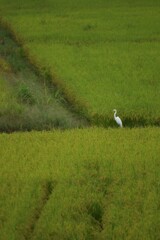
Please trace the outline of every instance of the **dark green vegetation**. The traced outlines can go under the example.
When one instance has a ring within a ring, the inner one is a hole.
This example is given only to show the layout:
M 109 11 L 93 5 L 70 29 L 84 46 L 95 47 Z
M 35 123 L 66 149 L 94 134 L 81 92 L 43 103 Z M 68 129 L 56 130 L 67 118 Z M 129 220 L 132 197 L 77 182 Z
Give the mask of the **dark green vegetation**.
M 0 182 L 0 240 L 24 240 L 28 239 L 43 240 L 84 240 L 100 240 L 113 239 L 124 240 L 128 239 L 133 240 L 158 240 L 160 235 L 160 164 L 159 160 L 160 150 L 160 136 L 158 128 L 106 130 L 98 128 L 92 128 L 88 129 L 83 129 L 66 131 L 19 133 L 9 135 L 5 134 L 0 134 L 0 163 L 1 167 Z
M 26 61 L 22 48 L 15 43 L 12 39 L 10 33 L 6 32 L 1 26 L 0 31 L 0 94 L 1 92 L 0 101 L 0 131 L 5 131 L 10 132 L 16 130 L 28 130 L 35 129 L 39 130 L 46 129 L 50 129 L 54 127 L 62 128 L 66 128 L 79 127 L 84 125 L 85 121 L 77 117 L 73 114 L 66 108 L 67 104 L 65 100 L 59 90 L 54 87 L 49 81 L 48 76 L 38 76 L 35 72 L 31 65 Z

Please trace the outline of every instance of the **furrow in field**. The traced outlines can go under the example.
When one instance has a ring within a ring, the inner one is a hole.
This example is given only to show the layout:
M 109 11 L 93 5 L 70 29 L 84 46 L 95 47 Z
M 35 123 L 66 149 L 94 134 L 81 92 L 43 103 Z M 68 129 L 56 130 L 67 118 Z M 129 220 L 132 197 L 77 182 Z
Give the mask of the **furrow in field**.
M 50 196 L 53 192 L 56 185 L 56 183 L 52 181 L 46 180 L 48 181 L 43 182 L 42 186 L 41 187 L 41 197 L 38 202 L 35 208 L 33 213 L 28 221 L 28 225 L 25 228 L 23 235 L 25 240 L 29 240 L 32 239 L 33 235 L 34 235 L 34 231 L 36 227 L 36 225 L 38 221 L 41 216 L 41 214 L 50 197 Z

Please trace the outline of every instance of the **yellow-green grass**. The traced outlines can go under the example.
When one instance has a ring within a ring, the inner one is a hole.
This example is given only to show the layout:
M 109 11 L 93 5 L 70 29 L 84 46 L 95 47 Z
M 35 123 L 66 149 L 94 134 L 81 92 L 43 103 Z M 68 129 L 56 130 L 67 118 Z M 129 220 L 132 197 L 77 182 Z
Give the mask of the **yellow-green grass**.
M 12 72 L 12 68 L 11 68 L 10 64 L 7 64 L 9 63 L 5 61 L 5 59 L 0 56 L 0 72 L 12 73 L 10 72 Z
M 0 132 L 24 131 L 36 129 L 37 130 L 59 128 L 63 129 L 68 128 L 74 128 L 83 127 L 83 124 L 86 125 L 85 121 L 79 119 L 63 107 L 63 105 L 59 103 L 49 91 L 46 86 L 46 89 L 35 80 L 37 80 L 32 73 L 29 73 L 30 80 L 27 83 L 27 75 L 9 75 L 4 73 L 0 75 Z M 32 100 L 32 96 L 34 96 L 33 100 L 36 99 L 36 101 L 34 104 L 30 104 L 29 100 Z
M 4 133 L 0 135 L 0 209 L 0 239 L 4 240 L 31 239 L 35 239 L 39 240 L 44 239 L 62 239 L 76 240 L 89 239 L 95 240 L 105 239 L 158 240 L 160 235 L 160 200 L 160 162 L 159 158 L 160 154 L 160 132 L 158 128 L 124 129 L 115 130 L 111 129 L 105 130 L 101 128 L 91 128 L 89 129 L 65 131 L 18 133 L 8 135 Z
M 11 87 L 9 85 L 4 74 L 4 73 L 6 74 L 7 73 L 8 74 L 12 72 L 12 69 L 9 63 L 5 61 L 5 59 L 0 56 L 0 116 L 1 116 L 5 113 L 14 112 L 18 105 L 17 101 L 13 93 L 13 91 Z
M 22 105 L 18 100 L 14 91 L 8 82 L 6 77 L 4 74 L 0 73 L 0 130 L 1 132 L 6 131 L 10 132 L 11 131 L 19 129 L 20 131 L 21 127 L 21 115 L 24 109 Z M 19 127 L 17 129 L 17 125 L 18 123 Z
M 154 123 L 159 124 L 160 110 L 159 92 L 160 92 L 159 70 L 160 58 L 159 54 L 160 46 L 160 13 L 160 2 L 156 1 L 152 2 L 147 0 L 133 1 L 128 0 L 118 1 L 93 1 L 89 0 L 73 1 L 59 0 L 51 1 L 30 1 L 24 2 L 0 0 L 1 6 L 1 15 L 10 23 L 12 28 L 24 41 L 24 46 L 28 48 L 31 57 L 43 66 L 45 66 L 51 73 L 59 84 L 64 87 L 68 95 L 72 95 L 86 107 L 90 116 L 97 116 L 98 121 L 106 121 L 110 122 L 112 118 L 112 109 L 116 107 L 127 125 L 131 120 L 134 126 L 134 122 Z
M 11 87 L 8 84 L 5 78 L 5 77 L 2 76 L 2 73 L 0 76 L 0 117 L 4 116 L 2 115 L 7 115 L 11 117 L 12 115 L 17 113 L 17 114 L 21 111 L 21 107 L 19 103 L 18 103 L 16 98 Z

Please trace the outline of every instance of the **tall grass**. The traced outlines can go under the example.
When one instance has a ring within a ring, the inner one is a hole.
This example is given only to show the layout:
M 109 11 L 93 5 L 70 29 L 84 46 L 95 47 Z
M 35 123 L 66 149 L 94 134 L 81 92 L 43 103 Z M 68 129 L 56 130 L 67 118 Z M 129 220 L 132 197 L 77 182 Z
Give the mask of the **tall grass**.
M 5 134 L 0 134 L 0 162 L 1 166 L 0 171 L 0 227 L 1 231 L 0 238 L 8 240 L 13 239 L 62 239 L 76 239 L 80 240 L 85 239 L 130 239 L 134 240 L 149 239 L 158 240 L 160 233 L 160 217 L 159 204 L 160 194 L 159 189 L 160 179 L 159 158 L 160 150 L 159 141 L 160 136 L 158 128 L 106 130 L 99 128 L 92 128 L 88 129 L 66 131 L 19 133 L 9 135 Z
M 49 84 L 49 81 L 46 75 L 40 76 L 36 73 L 30 64 L 29 64 L 24 56 L 24 52 L 20 46 L 15 43 L 11 37 L 10 32 L 7 32 L 4 28 L 0 27 L 0 37 L 3 41 L 3 44 L 0 44 L 0 71 L 1 75 L 0 88 L 1 92 L 0 115 L 0 131 L 28 130 L 35 129 L 39 130 L 44 129 L 50 129 L 54 127 L 63 128 L 82 127 L 85 122 L 82 118 L 76 116 L 69 110 L 64 105 L 64 100 L 59 90 L 56 89 L 53 85 Z
M 119 109 L 121 115 L 127 125 L 131 122 L 144 122 L 144 124 L 159 124 L 160 107 L 158 99 L 160 90 L 159 71 L 160 58 L 158 53 L 160 36 L 159 29 L 159 12 L 160 6 L 159 1 L 131 1 L 127 0 L 119 1 L 65 1 L 29 1 L 20 5 L 15 0 L 14 4 L 9 1 L 5 2 L 1 0 L 1 4 L 2 14 L 11 25 L 18 35 L 24 39 L 24 46 L 28 48 L 31 56 L 39 62 L 41 66 L 45 66 L 59 85 L 64 88 L 69 99 L 77 104 L 81 103 L 87 110 L 91 118 L 100 122 L 111 121 L 112 116 L 111 112 L 113 108 Z
M 15 112 L 15 114 L 19 114 L 21 111 L 22 110 L 20 104 L 18 104 L 18 103 L 12 89 L 11 88 L 8 84 L 3 76 L 1 74 L 0 79 L 0 115 L 1 117 L 6 114 L 10 115 L 10 118 Z

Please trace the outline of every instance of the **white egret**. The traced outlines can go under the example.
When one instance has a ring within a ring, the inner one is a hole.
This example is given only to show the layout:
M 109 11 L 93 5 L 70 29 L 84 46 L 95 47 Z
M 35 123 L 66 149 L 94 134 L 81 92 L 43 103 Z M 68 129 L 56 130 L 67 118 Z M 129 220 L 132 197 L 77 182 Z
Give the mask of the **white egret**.
M 116 109 L 113 109 L 114 114 L 114 118 L 117 124 L 122 128 L 123 126 L 121 119 L 117 116 L 116 117 L 117 111 Z

